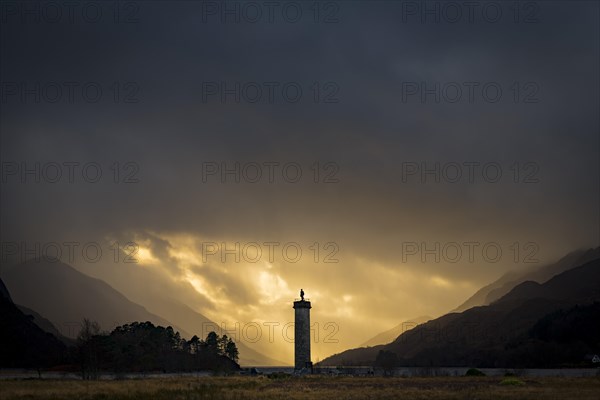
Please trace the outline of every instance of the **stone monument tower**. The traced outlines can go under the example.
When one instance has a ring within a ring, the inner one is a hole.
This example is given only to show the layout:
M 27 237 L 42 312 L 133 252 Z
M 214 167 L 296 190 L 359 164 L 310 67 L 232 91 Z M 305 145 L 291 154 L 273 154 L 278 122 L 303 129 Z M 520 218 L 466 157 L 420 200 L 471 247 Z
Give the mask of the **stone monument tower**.
M 298 371 L 303 370 L 312 372 L 312 368 L 310 344 L 310 313 L 311 305 L 310 301 L 304 299 L 304 292 L 301 288 L 301 300 L 294 301 L 295 317 L 295 370 Z

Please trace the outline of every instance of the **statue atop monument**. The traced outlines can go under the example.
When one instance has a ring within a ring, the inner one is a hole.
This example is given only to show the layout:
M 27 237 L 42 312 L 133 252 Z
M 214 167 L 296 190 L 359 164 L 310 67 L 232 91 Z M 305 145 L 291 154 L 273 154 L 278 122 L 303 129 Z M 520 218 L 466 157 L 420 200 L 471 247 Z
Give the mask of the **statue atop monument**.
M 302 288 L 300 291 L 301 301 L 304 301 L 304 292 Z

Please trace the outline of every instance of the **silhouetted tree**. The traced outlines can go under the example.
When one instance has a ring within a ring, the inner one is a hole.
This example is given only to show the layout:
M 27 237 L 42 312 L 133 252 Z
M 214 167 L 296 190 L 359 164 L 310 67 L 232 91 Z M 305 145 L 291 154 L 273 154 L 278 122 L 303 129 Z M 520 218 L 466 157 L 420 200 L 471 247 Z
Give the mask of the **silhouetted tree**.
M 225 355 L 225 351 L 229 338 L 226 336 L 228 335 L 224 335 L 220 337 L 218 337 L 218 354 L 221 355 Z
M 226 372 L 240 368 L 235 361 L 237 357 L 237 349 L 231 339 L 224 337 L 219 337 L 214 331 L 208 334 L 206 341 L 202 341 L 196 335 L 189 341 L 184 340 L 172 327 L 155 326 L 150 322 L 135 322 L 116 327 L 110 334 L 101 334 L 98 325 L 88 320 L 84 320 L 83 326 L 78 338 L 78 351 L 82 367 L 82 375 L 84 379 L 97 379 L 101 370 L 119 373 L 160 371 L 165 372 L 204 370 L 212 370 Z M 220 346 L 224 343 L 224 351 Z
M 210 331 L 207 336 L 205 341 L 207 349 L 210 353 L 215 354 L 215 355 L 219 353 L 219 338 L 217 334 L 213 331 Z
M 97 337 L 101 333 L 99 324 L 86 318 L 84 318 L 81 329 L 77 337 L 77 344 L 78 354 L 81 370 L 82 378 L 87 380 L 99 378 L 99 345 Z
M 201 350 L 201 346 L 202 342 L 201 341 L 197 335 L 194 335 L 188 342 L 189 352 L 192 354 L 196 354 Z
M 239 354 L 237 347 L 234 342 L 230 339 L 228 339 L 225 348 L 225 355 L 233 361 L 237 363 Z

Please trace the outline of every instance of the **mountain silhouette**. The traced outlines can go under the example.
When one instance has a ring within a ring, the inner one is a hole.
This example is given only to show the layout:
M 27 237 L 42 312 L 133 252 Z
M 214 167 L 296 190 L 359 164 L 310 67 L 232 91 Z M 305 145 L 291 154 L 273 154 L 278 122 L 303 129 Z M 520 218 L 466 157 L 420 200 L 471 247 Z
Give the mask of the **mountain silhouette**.
M 561 273 L 542 284 L 529 280 L 517 285 L 503 297 L 486 306 L 473 307 L 461 313 L 450 313 L 409 330 L 389 344 L 367 348 L 351 349 L 323 360 L 320 365 L 373 365 L 380 350 L 391 351 L 398 356 L 400 365 L 413 366 L 468 366 L 491 367 L 551 367 L 568 364 L 577 365 L 587 352 L 598 351 L 595 344 L 585 343 L 577 339 L 577 335 L 590 335 L 590 331 L 570 332 L 574 338 L 571 344 L 559 346 L 541 339 L 533 333 L 538 325 L 557 312 L 569 314 L 580 312 L 580 307 L 586 307 L 588 320 L 585 324 L 597 337 L 600 333 L 593 330 L 599 329 L 595 323 L 599 318 L 597 304 L 600 300 L 600 258 Z
M 389 343 L 406 331 L 410 330 L 419 325 L 432 319 L 431 317 L 427 316 L 421 316 L 419 317 L 410 319 L 402 322 L 396 326 L 373 337 L 367 341 L 360 345 L 360 347 L 368 347 L 380 345 Z
M 9 292 L 3 281 L 0 278 L 0 298 L 7 301 L 11 303 L 13 302 L 12 300 Z
M 143 306 L 131 301 L 121 293 L 105 282 L 82 273 L 65 263 L 59 262 L 41 262 L 30 261 L 3 269 L 2 277 L 10 288 L 13 297 L 25 313 L 33 316 L 33 320 L 43 329 L 56 335 L 58 326 L 60 333 L 68 338 L 75 338 L 79 330 L 79 325 L 84 318 L 92 319 L 99 323 L 103 330 L 111 330 L 117 326 L 136 321 L 141 322 L 149 321 L 156 325 L 171 326 L 183 336 L 189 339 L 194 335 L 204 338 L 208 332 L 207 327 L 222 335 L 220 327 L 201 314 L 184 305 L 166 296 L 161 296 L 160 302 L 154 302 L 155 309 L 151 311 Z M 238 341 L 239 361 L 241 365 L 286 365 L 283 362 L 269 358 Z M 3 293 L 5 289 L 0 288 Z
M 42 368 L 59 364 L 66 355 L 67 346 L 51 334 L 44 331 L 33 322 L 32 318 L 24 314 L 13 302 L 9 292 L 0 278 L 0 316 L 3 326 L 0 330 L 0 367 L 5 368 Z
M 71 338 L 68 338 L 61 333 L 54 325 L 51 321 L 47 319 L 35 311 L 29 308 L 16 304 L 15 304 L 18 309 L 25 315 L 31 319 L 33 323 L 37 325 L 41 329 L 46 332 L 51 334 L 65 344 L 65 345 L 70 346 L 75 344 L 75 340 Z
M 452 311 L 454 312 L 461 312 L 476 306 L 488 305 L 510 292 L 515 286 L 526 281 L 532 281 L 540 283 L 544 283 L 555 275 L 592 260 L 600 257 L 600 246 L 599 248 L 584 250 L 577 250 L 566 255 L 556 262 L 526 271 L 519 272 L 515 271 L 510 271 L 497 280 L 479 290 L 472 296 L 462 304 Z
M 17 303 L 34 310 L 50 320 L 66 337 L 75 338 L 80 330 L 78 325 L 85 318 L 92 319 L 99 323 L 103 330 L 111 330 L 116 326 L 135 321 L 149 321 L 157 325 L 166 326 L 173 325 L 163 318 L 149 312 L 142 306 L 132 302 L 105 282 L 85 275 L 66 264 L 61 262 L 43 262 L 30 261 L 7 268 L 4 272 L 2 278 L 10 290 L 13 300 Z M 172 327 L 185 337 L 190 337 L 189 333 L 176 326 Z

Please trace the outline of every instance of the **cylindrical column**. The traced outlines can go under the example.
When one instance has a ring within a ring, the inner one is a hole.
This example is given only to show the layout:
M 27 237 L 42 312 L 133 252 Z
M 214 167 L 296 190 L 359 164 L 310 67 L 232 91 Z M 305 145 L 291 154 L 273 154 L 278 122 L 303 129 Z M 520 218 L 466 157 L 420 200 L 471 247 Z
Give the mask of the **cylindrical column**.
M 301 370 L 305 368 L 309 370 L 312 368 L 310 348 L 310 313 L 311 305 L 310 301 L 301 300 L 294 302 L 295 316 L 295 370 Z

